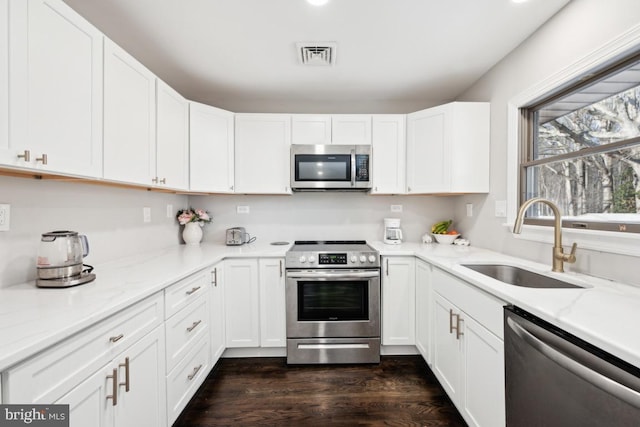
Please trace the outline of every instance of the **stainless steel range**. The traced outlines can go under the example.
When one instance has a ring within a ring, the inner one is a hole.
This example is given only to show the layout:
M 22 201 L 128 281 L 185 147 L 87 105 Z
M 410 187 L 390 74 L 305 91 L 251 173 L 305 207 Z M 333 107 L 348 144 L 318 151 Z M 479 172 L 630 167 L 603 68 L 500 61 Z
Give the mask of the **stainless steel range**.
M 363 241 L 297 241 L 286 254 L 287 352 L 287 364 L 344 363 L 380 363 L 380 260 L 378 252 Z

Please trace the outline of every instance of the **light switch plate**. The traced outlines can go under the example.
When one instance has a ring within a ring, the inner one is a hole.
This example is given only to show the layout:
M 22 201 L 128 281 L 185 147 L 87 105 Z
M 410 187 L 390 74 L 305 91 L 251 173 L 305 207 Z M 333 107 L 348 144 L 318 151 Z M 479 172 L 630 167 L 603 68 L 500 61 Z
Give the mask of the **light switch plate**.
M 403 206 L 401 205 L 391 205 L 390 208 L 391 212 L 399 213 L 403 212 Z
M 166 214 L 167 218 L 168 218 L 172 219 L 174 216 L 173 205 L 169 204 L 167 205 L 166 206 Z
M 151 209 L 148 207 L 144 207 L 143 210 L 143 221 L 144 223 L 148 223 L 151 222 Z
M 471 203 L 467 203 L 466 206 L 466 216 L 468 217 L 472 217 L 473 215 L 473 204 Z
M 9 231 L 10 229 L 10 205 L 8 204 L 0 204 L 0 231 Z
M 237 213 L 240 214 L 249 214 L 250 210 L 249 206 L 237 206 Z

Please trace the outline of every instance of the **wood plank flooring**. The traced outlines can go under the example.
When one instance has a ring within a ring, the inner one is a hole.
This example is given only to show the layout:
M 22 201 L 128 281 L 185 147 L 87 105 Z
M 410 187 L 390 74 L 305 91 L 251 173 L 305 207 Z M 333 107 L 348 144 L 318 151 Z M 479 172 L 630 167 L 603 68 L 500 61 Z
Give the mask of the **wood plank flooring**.
M 285 358 L 235 359 L 222 359 L 173 426 L 178 427 L 253 426 L 467 426 L 424 361 L 420 356 L 383 356 L 380 365 L 321 365 L 287 366 Z

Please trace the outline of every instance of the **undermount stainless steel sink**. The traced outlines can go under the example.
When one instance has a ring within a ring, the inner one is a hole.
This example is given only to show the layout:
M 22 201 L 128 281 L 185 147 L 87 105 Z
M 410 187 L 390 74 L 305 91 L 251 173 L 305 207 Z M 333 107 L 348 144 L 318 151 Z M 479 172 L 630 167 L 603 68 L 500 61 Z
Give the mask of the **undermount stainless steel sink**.
M 508 284 L 522 287 L 535 288 L 583 288 L 583 287 L 529 271 L 515 266 L 498 264 L 463 264 L 462 266 L 468 268 L 485 275 Z

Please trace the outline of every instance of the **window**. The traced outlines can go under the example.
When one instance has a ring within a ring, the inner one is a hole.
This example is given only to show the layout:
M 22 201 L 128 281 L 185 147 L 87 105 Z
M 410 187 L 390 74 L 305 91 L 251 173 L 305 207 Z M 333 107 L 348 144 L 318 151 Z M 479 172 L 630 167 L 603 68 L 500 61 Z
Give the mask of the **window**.
M 564 227 L 640 233 L 640 55 L 584 79 L 561 92 L 549 96 L 534 105 L 522 109 L 524 143 L 522 161 L 520 165 L 520 202 L 535 197 L 542 197 L 555 203 L 562 213 Z M 552 215 L 547 205 L 535 204 L 528 209 L 525 223 L 543 225 L 551 225 Z

